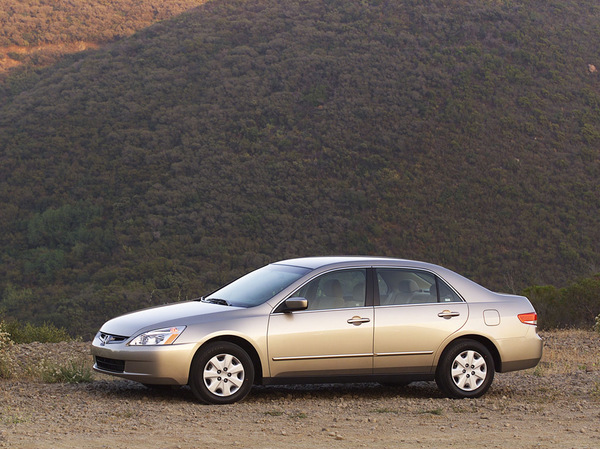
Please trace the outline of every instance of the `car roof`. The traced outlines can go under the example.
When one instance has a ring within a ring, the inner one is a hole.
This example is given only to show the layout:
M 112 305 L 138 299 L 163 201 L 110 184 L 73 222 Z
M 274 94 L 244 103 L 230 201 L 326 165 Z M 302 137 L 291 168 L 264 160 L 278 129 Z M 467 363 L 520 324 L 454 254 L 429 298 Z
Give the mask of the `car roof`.
M 340 266 L 356 264 L 365 265 L 373 264 L 376 265 L 386 265 L 427 268 L 435 266 L 432 264 L 412 260 L 375 256 L 319 256 L 317 257 L 309 257 L 289 259 L 276 262 L 274 264 L 288 265 L 302 267 L 311 269 L 315 269 L 333 265 Z
M 485 300 L 490 295 L 497 295 L 479 284 L 449 269 L 435 264 L 419 261 L 386 257 L 372 256 L 322 256 L 320 257 L 309 257 L 290 259 L 280 261 L 273 263 L 276 265 L 286 265 L 306 268 L 312 270 L 323 270 L 357 266 L 368 267 L 368 266 L 383 267 L 413 268 L 427 270 L 435 273 L 455 288 L 463 297 L 467 297 L 472 300 L 479 301 Z

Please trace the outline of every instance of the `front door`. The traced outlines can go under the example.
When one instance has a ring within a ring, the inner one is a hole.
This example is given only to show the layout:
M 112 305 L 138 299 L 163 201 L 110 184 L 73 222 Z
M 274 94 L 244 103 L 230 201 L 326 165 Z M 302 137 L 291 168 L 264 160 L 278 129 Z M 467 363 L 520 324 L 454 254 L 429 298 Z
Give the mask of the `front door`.
M 271 377 L 323 376 L 372 374 L 373 361 L 373 307 L 365 306 L 366 288 L 366 269 L 346 269 L 333 271 L 319 276 L 306 284 L 291 296 L 307 298 L 308 302 L 308 310 L 286 313 L 273 313 L 270 318 L 268 332 L 268 350 Z

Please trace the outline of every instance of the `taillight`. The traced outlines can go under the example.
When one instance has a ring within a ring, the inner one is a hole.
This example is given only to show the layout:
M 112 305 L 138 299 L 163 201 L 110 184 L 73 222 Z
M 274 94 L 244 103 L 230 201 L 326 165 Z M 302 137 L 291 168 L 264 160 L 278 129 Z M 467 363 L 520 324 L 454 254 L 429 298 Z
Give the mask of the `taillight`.
M 525 324 L 533 325 L 537 325 L 537 313 L 534 312 L 530 313 L 519 314 L 518 317 L 521 322 Z

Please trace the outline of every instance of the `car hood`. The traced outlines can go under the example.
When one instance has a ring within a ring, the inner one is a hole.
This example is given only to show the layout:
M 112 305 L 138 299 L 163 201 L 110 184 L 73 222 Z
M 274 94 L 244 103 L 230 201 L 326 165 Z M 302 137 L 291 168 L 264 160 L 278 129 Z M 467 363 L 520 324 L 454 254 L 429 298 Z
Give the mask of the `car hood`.
M 238 307 L 226 306 L 195 301 L 189 301 L 150 308 L 134 312 L 114 318 L 108 321 L 101 327 L 100 331 L 109 334 L 130 337 L 136 335 L 141 332 L 166 327 L 187 325 L 199 322 L 210 315 L 226 313 L 241 309 Z

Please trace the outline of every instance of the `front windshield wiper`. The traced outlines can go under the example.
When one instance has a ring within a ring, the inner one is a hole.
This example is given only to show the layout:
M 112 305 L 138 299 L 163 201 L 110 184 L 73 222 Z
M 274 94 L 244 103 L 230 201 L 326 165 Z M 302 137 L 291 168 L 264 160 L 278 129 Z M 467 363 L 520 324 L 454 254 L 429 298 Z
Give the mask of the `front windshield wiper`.
M 230 305 L 227 300 L 216 298 L 204 298 L 204 297 L 200 299 L 200 301 L 208 303 L 217 304 L 221 305 L 230 306 Z

